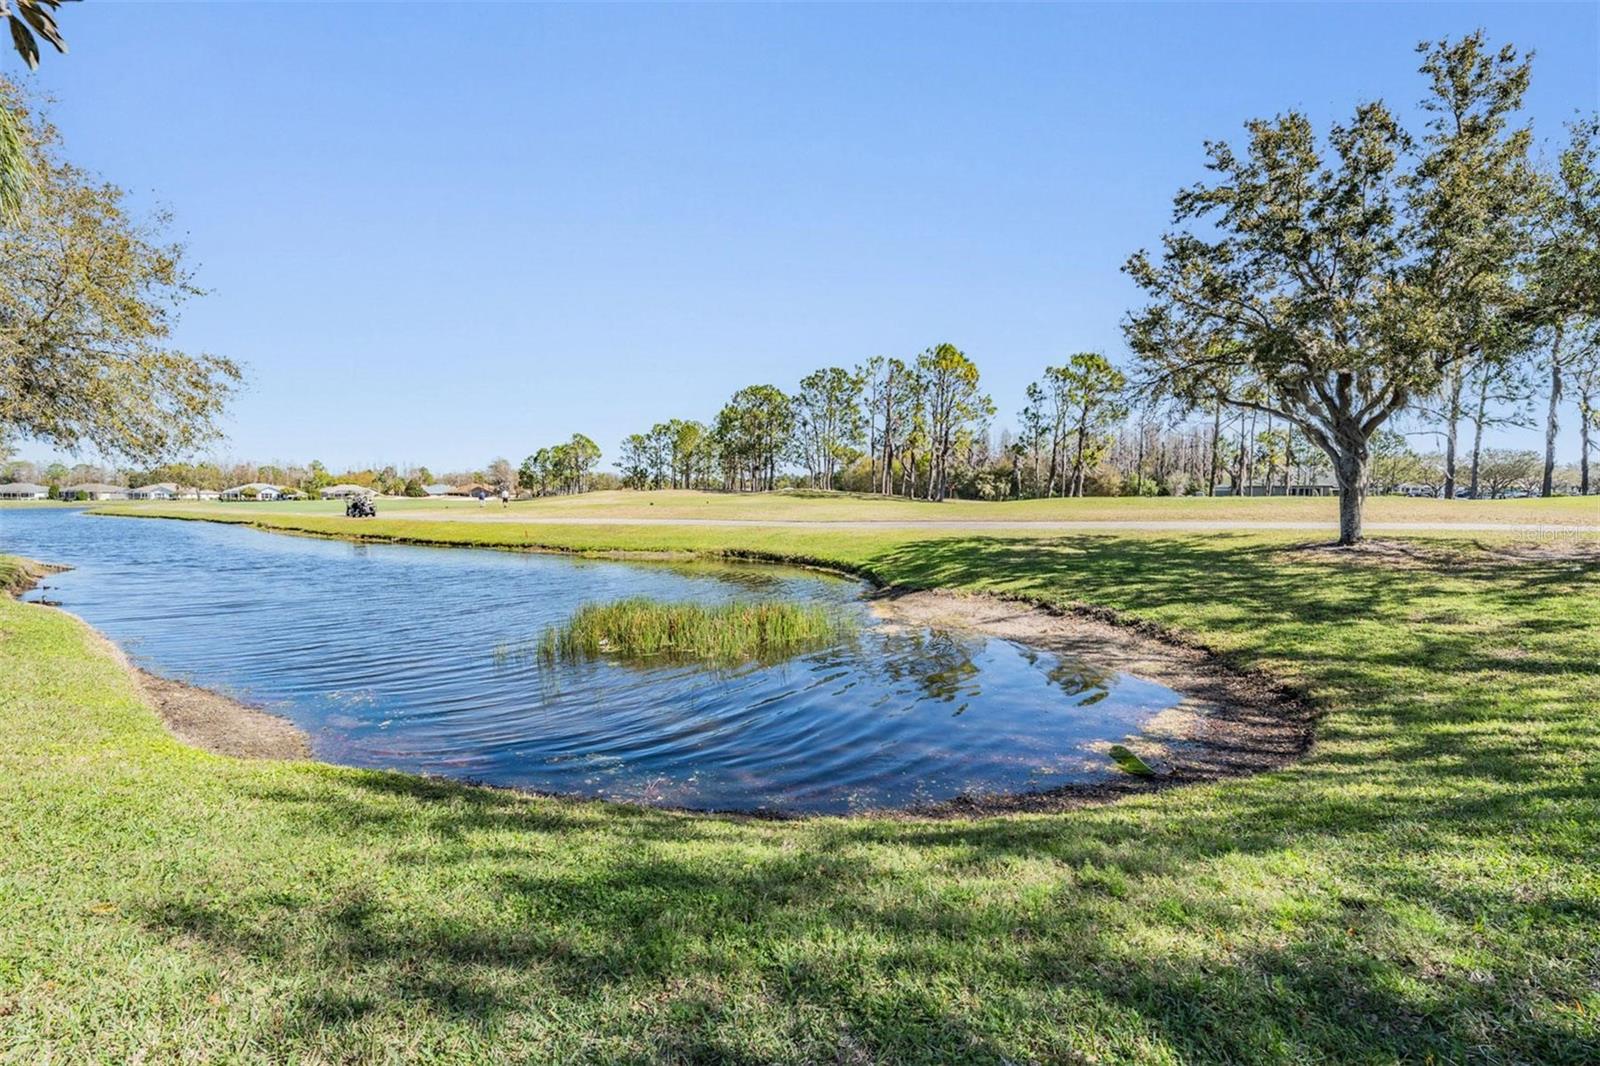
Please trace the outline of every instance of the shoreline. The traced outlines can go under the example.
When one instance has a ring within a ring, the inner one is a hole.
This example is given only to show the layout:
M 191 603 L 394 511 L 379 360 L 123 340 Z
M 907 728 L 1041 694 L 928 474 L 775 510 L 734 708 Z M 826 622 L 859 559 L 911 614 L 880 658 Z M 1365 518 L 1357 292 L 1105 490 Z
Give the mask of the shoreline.
M 1103 751 L 1122 743 L 1157 771 L 1150 776 L 1122 772 L 1104 780 L 1035 791 L 970 794 L 928 804 L 823 815 L 794 812 L 759 812 L 638 804 L 622 805 L 723 817 L 789 820 L 824 818 L 969 819 L 1003 814 L 1056 812 L 1180 786 L 1270 772 L 1304 759 L 1314 744 L 1317 713 L 1298 695 L 1264 673 L 1233 667 L 1213 651 L 1160 627 L 1084 603 L 1061 608 L 1012 597 L 885 585 L 875 574 L 802 557 L 777 557 L 767 552 L 649 552 L 650 557 L 757 562 L 796 566 L 864 581 L 869 587 L 864 598 L 875 614 L 890 624 L 956 628 L 1008 640 L 1049 653 L 1078 657 L 1095 666 L 1160 683 L 1182 695 L 1181 703 L 1157 715 L 1137 733 L 1099 743 L 1093 750 Z M 43 603 L 75 619 L 126 669 L 171 736 L 189 746 L 217 755 L 266 760 L 311 760 L 309 736 L 292 722 L 212 689 L 157 675 L 135 666 L 115 643 L 81 618 L 53 605 Z M 604 799 L 411 772 L 413 777 L 577 802 L 616 803 Z M 31 576 L 16 597 L 47 574 L 67 569 L 24 559 L 22 570 Z M 620 555 L 558 548 L 509 546 L 499 549 L 587 557 Z M 371 543 L 378 539 L 313 532 L 306 535 Z M 442 542 L 438 547 L 476 547 Z
M 88 633 L 92 641 L 125 670 L 172 737 L 187 746 L 216 755 L 265 760 L 309 760 L 312 754 L 308 735 L 291 721 L 212 689 L 158 675 L 135 665 L 115 642 L 78 615 L 47 602 L 31 605 L 65 614 Z M 43 578 L 72 568 L 21 558 L 18 575 L 4 591 L 20 601 L 21 595 L 37 586 Z
M 1211 650 L 1160 627 L 1128 619 L 1110 610 L 1079 604 L 1063 609 L 987 594 L 966 595 L 945 590 L 886 589 L 869 598 L 875 612 L 892 624 L 958 628 L 1019 643 L 1042 651 L 1077 658 L 1098 667 L 1162 684 L 1184 697 L 1178 705 L 1157 714 L 1135 734 L 1099 742 L 1092 749 L 1103 752 L 1121 743 L 1157 770 L 1153 777 L 1121 773 L 1107 780 L 1029 792 L 970 795 L 912 808 L 861 812 L 882 817 L 974 817 L 1011 813 L 1050 813 L 1184 785 L 1248 776 L 1280 769 L 1305 758 L 1312 751 L 1318 714 L 1303 698 L 1263 672 L 1237 669 Z
M 217 755 L 248 759 L 289 761 L 313 759 L 308 735 L 288 719 L 250 705 L 212 689 L 160 676 L 128 663 L 127 667 L 150 703 L 157 709 L 170 734 L 184 744 Z
M 246 528 L 262 533 L 355 543 L 450 549 L 484 550 L 526 554 L 544 554 L 613 561 L 707 561 L 740 562 L 787 566 L 866 581 L 874 589 L 885 589 L 885 583 L 869 570 L 807 556 L 741 549 L 711 551 L 690 549 L 580 549 L 540 543 L 516 544 L 475 543 L 437 538 L 407 536 L 387 533 L 333 532 L 293 526 L 263 523 L 253 519 L 181 514 L 144 514 L 122 511 L 92 511 L 98 517 L 203 522 Z

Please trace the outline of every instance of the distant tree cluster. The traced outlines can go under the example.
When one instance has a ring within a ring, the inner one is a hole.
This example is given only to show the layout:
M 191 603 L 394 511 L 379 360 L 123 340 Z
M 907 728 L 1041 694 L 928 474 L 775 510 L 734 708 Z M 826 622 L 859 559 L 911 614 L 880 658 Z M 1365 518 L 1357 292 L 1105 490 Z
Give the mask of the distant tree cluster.
M 593 474 L 602 454 L 595 442 L 583 434 L 574 434 L 568 441 L 541 448 L 527 458 L 514 474 L 506 460 L 495 460 L 490 466 L 489 479 L 497 489 L 510 492 L 522 491 L 535 495 L 580 493 L 592 488 Z
M 707 489 L 717 485 L 719 451 L 708 427 L 698 421 L 674 419 L 654 425 L 648 432 L 632 434 L 623 440 L 621 458 L 618 464 L 623 484 L 634 489 L 656 488 Z
M 819 489 L 856 489 L 940 500 L 966 486 L 990 462 L 988 432 L 995 405 L 980 389 L 978 368 L 966 354 L 951 344 L 938 344 L 909 361 L 878 357 L 853 368 L 827 366 L 805 376 L 792 394 L 768 383 L 737 390 L 709 424 L 675 418 L 624 440 L 621 468 L 624 483 L 632 487 L 718 488 L 729 491 L 762 491 L 796 483 Z M 785 476 L 792 467 L 805 471 L 803 479 Z

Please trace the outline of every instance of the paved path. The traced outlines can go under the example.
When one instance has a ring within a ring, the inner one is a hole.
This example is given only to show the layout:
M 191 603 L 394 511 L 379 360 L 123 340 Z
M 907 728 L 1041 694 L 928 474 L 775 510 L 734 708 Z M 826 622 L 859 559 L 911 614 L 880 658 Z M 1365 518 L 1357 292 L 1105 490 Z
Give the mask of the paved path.
M 1337 521 L 1161 520 L 967 520 L 951 519 L 815 520 L 570 516 L 538 516 L 508 512 L 480 514 L 452 514 L 449 520 L 515 523 L 525 525 L 729 527 L 867 531 L 924 529 L 975 532 L 1062 532 L 1112 530 L 1160 532 L 1215 531 L 1335 531 Z M 1600 526 L 1551 523 L 1465 522 L 1368 522 L 1363 525 L 1365 532 L 1506 533 L 1580 535 L 1600 535 Z M 437 512 L 403 512 L 403 517 L 438 518 Z

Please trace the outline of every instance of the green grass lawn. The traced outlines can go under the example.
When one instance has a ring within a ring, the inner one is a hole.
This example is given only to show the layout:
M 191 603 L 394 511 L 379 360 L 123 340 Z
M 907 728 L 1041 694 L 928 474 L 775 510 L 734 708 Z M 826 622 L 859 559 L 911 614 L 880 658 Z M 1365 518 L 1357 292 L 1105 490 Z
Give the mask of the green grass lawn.
M 381 499 L 378 505 L 382 516 L 502 519 L 507 516 L 552 521 L 563 517 L 744 520 L 751 521 L 893 521 L 924 520 L 998 522 L 1061 521 L 1262 521 L 1327 522 L 1332 530 L 1337 527 L 1337 501 L 1331 498 L 1093 498 L 990 502 L 953 500 L 940 503 L 837 493 L 782 492 L 751 495 L 664 490 L 649 492 L 614 491 L 512 502 L 508 508 L 495 499 L 482 504 L 470 499 Z M 1441 500 L 1375 497 L 1368 502 L 1367 520 L 1374 522 L 1540 523 L 1600 525 L 1600 496 L 1490 501 Z M 103 503 L 99 509 L 237 517 L 241 512 L 265 515 L 343 515 L 343 502 L 318 500 L 257 503 L 185 502 L 171 503 Z
M 1439 537 L 1415 543 L 1442 560 L 1404 566 L 1293 553 L 1284 535 L 1002 535 L 647 527 L 538 527 L 382 519 L 359 526 L 369 536 L 595 549 L 690 549 L 806 557 L 897 584 L 999 592 L 1056 604 L 1090 602 L 1168 626 L 1304 692 L 1325 712 L 1312 756 L 1285 771 L 1059 814 L 961 822 L 829 820 L 771 823 L 544 799 L 320 765 L 250 763 L 205 755 L 172 741 L 115 664 L 69 616 L 0 600 L 0 903 L 0 1056 L 22 1061 L 261 1061 L 1108 1062 L 1596 1062 L 1600 1045 L 1600 563 L 1558 558 L 1513 563 Z M 280 515 L 305 532 L 347 532 L 345 519 Z

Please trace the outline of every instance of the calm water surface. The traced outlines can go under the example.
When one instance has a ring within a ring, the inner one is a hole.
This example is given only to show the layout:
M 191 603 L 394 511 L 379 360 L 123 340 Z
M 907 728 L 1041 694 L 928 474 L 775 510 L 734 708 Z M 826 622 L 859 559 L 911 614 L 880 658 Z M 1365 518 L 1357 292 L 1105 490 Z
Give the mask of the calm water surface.
M 151 671 L 226 691 L 291 719 L 308 733 L 318 758 L 356 766 L 393 768 L 585 796 L 720 809 L 834 812 L 932 802 L 971 792 L 1026 791 L 1100 779 L 1114 772 L 1089 743 L 1120 739 L 1181 698 L 1165 686 L 972 634 L 878 626 L 863 603 L 861 584 L 804 571 L 758 565 L 633 563 L 478 550 L 366 545 L 292 537 L 206 523 L 96 517 L 64 509 L 0 509 L 0 550 L 73 566 L 34 592 L 87 619 Z M 630 596 L 703 601 L 780 598 L 828 604 L 861 617 L 862 631 L 851 641 L 774 666 L 718 672 L 679 666 L 641 668 L 610 663 L 546 664 L 523 652 L 547 625 L 563 622 L 579 604 Z

